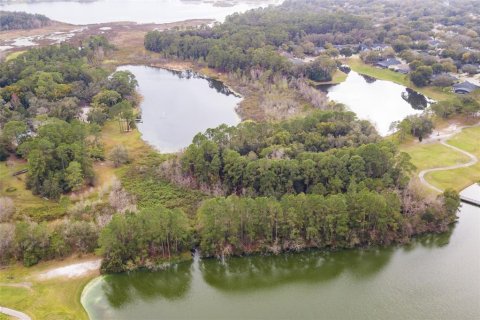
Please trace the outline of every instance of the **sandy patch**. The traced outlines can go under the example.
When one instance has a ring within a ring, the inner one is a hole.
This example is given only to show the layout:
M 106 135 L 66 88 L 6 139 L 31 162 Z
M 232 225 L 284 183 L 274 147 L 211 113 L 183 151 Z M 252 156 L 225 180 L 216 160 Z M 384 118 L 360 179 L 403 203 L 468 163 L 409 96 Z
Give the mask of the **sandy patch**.
M 37 278 L 40 280 L 47 280 L 58 277 L 65 277 L 70 278 L 79 277 L 87 274 L 93 271 L 97 271 L 100 267 L 101 261 L 99 258 L 98 260 L 88 261 L 80 263 L 73 264 L 63 267 L 55 268 L 39 274 Z

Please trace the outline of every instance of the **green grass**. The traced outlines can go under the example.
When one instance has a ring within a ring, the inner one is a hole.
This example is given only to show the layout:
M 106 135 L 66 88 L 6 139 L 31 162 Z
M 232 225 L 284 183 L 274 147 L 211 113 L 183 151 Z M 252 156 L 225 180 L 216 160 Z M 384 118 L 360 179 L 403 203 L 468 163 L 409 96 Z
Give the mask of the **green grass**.
M 11 60 L 15 59 L 22 54 L 26 52 L 25 50 L 23 51 L 19 51 L 13 52 L 8 55 L 5 60 L 7 62 Z
M 428 175 L 428 180 L 441 188 L 453 187 L 455 189 L 459 191 L 480 180 L 480 162 L 475 165 L 470 167 L 438 172 L 434 172 Z M 466 128 L 460 133 L 451 138 L 448 142 L 450 144 L 473 154 L 480 158 L 480 144 L 479 140 L 480 136 L 480 127 Z
M 451 98 L 455 96 L 453 93 L 446 90 L 445 91 L 441 88 L 433 87 L 418 87 L 411 83 L 407 75 L 395 72 L 391 70 L 379 68 L 365 63 L 358 58 L 350 58 L 348 61 L 348 65 L 356 72 L 370 76 L 378 79 L 390 81 L 413 89 L 423 94 L 432 99 L 439 101 L 446 100 Z
M 0 270 L 0 305 L 7 307 L 26 313 L 34 319 L 44 319 L 48 320 L 65 319 L 89 319 L 80 301 L 81 294 L 86 284 L 98 274 L 94 273 L 78 278 L 57 278 L 46 281 L 37 280 L 36 276 L 43 271 L 52 268 L 60 267 L 66 264 L 75 262 L 71 259 L 62 262 L 54 261 L 46 262 L 30 268 L 17 265 Z M 5 284 L 17 284 L 19 283 L 30 283 L 32 288 L 6 286 Z
M 451 149 L 438 143 L 432 144 L 422 144 L 415 142 L 407 145 L 403 145 L 400 147 L 401 151 L 408 153 L 412 158 L 412 162 L 416 167 L 418 173 L 422 170 L 431 168 L 448 166 L 468 162 L 469 158 L 461 153 L 455 152 Z
M 410 142 L 400 146 L 401 151 L 407 152 L 412 158 L 412 162 L 417 168 L 417 173 L 422 170 L 431 168 L 449 166 L 467 162 L 471 159 L 464 155 L 438 143 L 428 144 L 421 144 L 417 142 Z M 475 165 L 470 167 L 452 170 L 441 171 L 429 173 L 425 177 L 430 183 L 442 189 L 451 188 L 459 191 L 472 184 L 480 180 L 480 162 Z M 448 142 L 453 145 L 467 151 L 480 157 L 480 143 L 477 141 L 480 136 L 480 127 L 471 128 L 465 129 L 460 133 L 451 138 Z

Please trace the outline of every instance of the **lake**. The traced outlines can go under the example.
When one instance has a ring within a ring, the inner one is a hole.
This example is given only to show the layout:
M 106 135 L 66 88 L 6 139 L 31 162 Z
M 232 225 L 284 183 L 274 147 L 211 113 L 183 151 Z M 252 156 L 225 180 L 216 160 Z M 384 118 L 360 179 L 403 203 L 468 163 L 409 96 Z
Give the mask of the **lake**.
M 271 4 L 281 4 L 284 0 L 210 0 L 117 0 L 49 1 L 26 1 L 0 1 L 0 10 L 13 11 L 22 11 L 43 14 L 54 20 L 78 25 L 122 21 L 131 21 L 139 23 L 164 23 L 180 21 L 191 19 L 215 19 L 222 22 L 227 15 L 237 12 L 244 12 L 250 9 L 267 6 Z
M 327 92 L 329 98 L 337 102 L 345 104 L 349 109 L 357 114 L 358 118 L 369 120 L 374 124 L 380 134 L 384 136 L 391 133 L 390 126 L 392 122 L 403 120 L 406 116 L 414 114 L 420 114 L 429 104 L 428 99 L 423 95 L 401 85 L 388 81 L 378 80 L 374 78 L 362 75 L 350 70 L 347 80 L 337 85 L 318 86 L 321 90 Z
M 347 250 L 330 253 L 314 251 L 303 253 L 263 257 L 230 258 L 224 263 L 214 259 L 201 260 L 196 257 L 193 262 L 182 263 L 164 271 L 151 273 L 141 272 L 100 277 L 92 281 L 85 289 L 82 296 L 82 303 L 92 319 L 301 319 L 480 319 L 480 257 L 478 249 L 480 244 L 480 208 L 464 204 L 459 215 L 459 221 L 448 233 L 418 237 L 409 245 L 367 250 Z
M 167 153 L 179 151 L 189 145 L 196 134 L 210 128 L 214 128 L 221 124 L 235 125 L 239 123 L 240 119 L 235 110 L 241 99 L 220 82 L 203 77 L 193 72 L 178 72 L 143 66 L 122 66 L 117 70 L 129 70 L 135 75 L 139 84 L 138 92 L 144 97 L 141 103 L 142 123 L 137 124 L 144 140 L 161 152 Z

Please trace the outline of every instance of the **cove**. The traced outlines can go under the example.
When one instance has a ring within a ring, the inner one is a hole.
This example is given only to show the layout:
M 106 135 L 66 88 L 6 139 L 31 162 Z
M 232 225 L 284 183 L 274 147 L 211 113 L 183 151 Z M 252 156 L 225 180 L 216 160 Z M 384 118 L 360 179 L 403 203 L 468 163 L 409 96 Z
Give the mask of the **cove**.
M 409 115 L 421 113 L 430 103 L 426 97 L 419 93 L 411 89 L 389 81 L 379 80 L 350 71 L 345 81 L 337 85 L 323 85 L 318 87 L 320 90 L 325 91 L 330 99 L 346 105 L 352 111 L 356 113 L 359 119 L 365 119 L 371 121 L 375 126 L 380 134 L 385 137 L 390 131 L 390 125 L 395 121 L 400 121 Z
M 51 19 L 72 24 L 91 24 L 121 21 L 128 21 L 140 23 L 166 23 L 194 19 L 212 19 L 223 21 L 227 15 L 237 12 L 244 12 L 251 9 L 267 6 L 271 4 L 281 4 L 284 0 L 231 0 L 227 1 L 219 0 L 208 1 L 204 0 L 86 0 L 71 1 L 65 0 L 48 0 L 10 1 L 0 1 L 0 10 L 9 11 L 23 11 L 29 13 L 37 13 L 45 15 Z
M 423 236 L 415 239 L 409 245 L 363 250 L 359 249 L 334 252 L 313 251 L 302 253 L 263 257 L 259 256 L 226 259 L 225 263 L 214 259 L 196 259 L 192 262 L 182 263 L 161 272 L 135 272 L 128 274 L 110 275 L 97 278 L 86 287 L 82 296 L 82 303 L 92 320 L 104 319 L 372 319 L 480 319 L 480 278 L 478 274 L 480 263 L 478 248 L 480 244 L 480 208 L 464 204 L 459 215 L 459 222 L 447 233 Z
M 222 124 L 235 125 L 239 123 L 240 119 L 235 110 L 241 99 L 220 82 L 212 79 L 205 78 L 196 73 L 188 71 L 180 72 L 143 66 L 122 66 L 117 70 L 129 70 L 135 75 L 139 84 L 138 92 L 144 97 L 141 103 L 142 123 L 137 124 L 144 140 L 162 153 L 176 152 L 188 146 L 191 142 L 193 137 L 198 133 Z

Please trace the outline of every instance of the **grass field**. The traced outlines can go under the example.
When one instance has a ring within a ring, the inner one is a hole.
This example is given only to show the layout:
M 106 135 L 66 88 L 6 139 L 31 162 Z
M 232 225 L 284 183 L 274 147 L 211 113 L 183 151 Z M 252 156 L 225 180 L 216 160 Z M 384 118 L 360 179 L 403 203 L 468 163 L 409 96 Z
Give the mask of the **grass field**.
M 448 166 L 468 162 L 469 158 L 464 155 L 438 143 L 422 144 L 415 142 L 410 142 L 399 147 L 401 150 L 408 153 L 412 158 L 412 162 L 417 168 L 417 173 L 424 169 Z M 434 185 L 442 189 L 451 188 L 459 191 L 480 180 L 480 162 L 475 165 L 467 168 L 434 172 L 427 174 L 425 178 Z M 480 136 L 480 127 L 465 129 L 460 133 L 451 138 L 448 143 L 480 157 L 480 142 L 478 141 Z
M 391 81 L 398 84 L 411 88 L 423 94 L 432 99 L 439 101 L 446 100 L 455 96 L 452 92 L 445 91 L 441 88 L 433 87 L 418 87 L 409 81 L 408 76 L 400 73 L 395 72 L 391 70 L 378 68 L 374 66 L 366 64 L 359 58 L 354 57 L 349 59 L 347 64 L 351 67 L 351 69 L 359 73 L 367 75 L 378 79 Z
M 24 49 L 23 51 L 19 51 L 13 52 L 8 55 L 5 60 L 7 62 L 11 60 L 15 59 L 22 54 L 26 52 Z
M 57 278 L 46 281 L 37 280 L 36 276 L 43 271 L 49 269 L 63 266 L 70 263 L 83 261 L 81 259 L 71 258 L 63 261 L 49 261 L 30 268 L 26 268 L 20 265 L 0 270 L 0 305 L 7 307 L 26 313 L 34 319 L 57 320 L 80 319 L 89 319 L 80 301 L 81 294 L 85 285 L 98 274 L 94 273 L 77 278 Z M 11 286 L 19 284 L 23 285 L 18 287 Z
M 475 165 L 470 167 L 453 170 L 437 172 L 433 172 L 426 177 L 436 185 L 441 188 L 452 187 L 457 190 L 461 190 L 476 182 L 480 181 L 480 162 Z M 448 143 L 462 149 L 475 155 L 480 159 L 480 127 L 473 128 L 469 128 L 465 129 L 460 133 L 448 141 Z

